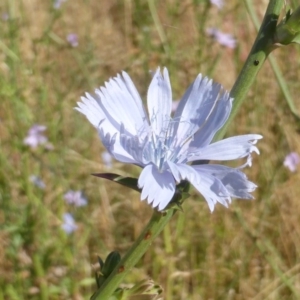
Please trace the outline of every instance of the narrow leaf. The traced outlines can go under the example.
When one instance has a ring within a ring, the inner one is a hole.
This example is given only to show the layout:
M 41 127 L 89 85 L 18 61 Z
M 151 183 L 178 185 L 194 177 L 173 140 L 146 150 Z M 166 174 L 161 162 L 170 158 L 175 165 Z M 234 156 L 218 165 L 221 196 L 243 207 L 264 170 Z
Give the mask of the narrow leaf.
M 112 173 L 95 173 L 91 175 L 102 178 L 118 183 L 122 185 L 130 188 L 139 192 L 142 191 L 137 187 L 138 179 L 131 177 L 124 177 L 120 175 Z

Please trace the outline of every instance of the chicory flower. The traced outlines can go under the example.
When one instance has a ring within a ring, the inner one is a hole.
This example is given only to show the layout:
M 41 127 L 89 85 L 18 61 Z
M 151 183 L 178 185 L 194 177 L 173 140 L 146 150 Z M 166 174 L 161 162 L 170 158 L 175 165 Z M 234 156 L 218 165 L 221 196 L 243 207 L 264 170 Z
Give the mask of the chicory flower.
M 221 32 L 221 31 L 215 28 L 208 28 L 206 31 L 207 34 L 215 40 L 221 45 L 231 49 L 234 49 L 236 46 L 236 39 L 230 34 Z
M 30 183 L 31 182 L 37 187 L 41 189 L 45 189 L 46 187 L 46 186 L 43 180 L 39 177 L 35 175 L 31 175 L 29 178 Z
M 141 190 L 141 200 L 147 199 L 149 204 L 161 211 L 167 207 L 175 193 L 177 184 L 184 180 L 188 180 L 204 197 L 212 212 L 217 201 L 227 207 L 231 201 L 231 197 L 251 199 L 256 185 L 248 180 L 246 176 L 240 169 L 251 164 L 251 152 L 259 153 L 255 143 L 263 136 L 256 134 L 250 134 L 228 138 L 221 141 L 210 144 L 215 134 L 225 123 L 231 111 L 233 99 L 229 95 L 220 85 L 199 74 L 183 96 L 173 116 L 171 115 L 172 105 L 172 94 L 168 71 L 164 68 L 162 74 L 159 67 L 153 77 L 148 90 L 147 101 L 148 115 L 136 89 L 128 74 L 124 72 L 106 82 L 104 87 L 96 90 L 93 96 L 87 93 L 78 104 L 77 110 L 86 116 L 93 126 L 97 128 L 100 138 L 107 150 L 116 160 L 137 165 L 143 168 L 138 180 L 138 186 Z M 238 168 L 232 168 L 217 164 L 211 165 L 204 162 L 211 160 L 218 161 L 241 159 L 247 156 L 247 163 Z
M 78 35 L 75 33 L 71 33 L 67 35 L 66 39 L 69 44 L 73 47 L 78 47 L 79 43 L 78 39 Z
M 24 138 L 23 143 L 28 146 L 32 148 L 32 149 L 36 149 L 39 145 L 43 145 L 47 143 L 48 140 L 46 136 L 44 136 L 44 131 L 47 129 L 46 126 L 37 124 L 34 124 L 28 131 L 27 136 Z
M 73 217 L 72 214 L 68 213 L 64 213 L 63 216 L 63 222 L 61 226 L 62 229 L 68 234 L 70 234 L 78 229 L 78 226 L 77 226 Z
M 222 9 L 224 5 L 224 1 L 222 0 L 210 0 L 210 3 L 218 7 L 218 9 Z
M 54 9 L 59 9 L 61 7 L 62 3 L 66 2 L 68 0 L 54 0 L 54 4 L 53 5 Z
M 295 172 L 297 168 L 297 166 L 300 162 L 300 157 L 296 152 L 292 152 L 286 156 L 284 162 L 284 166 L 288 168 L 291 172 Z
M 69 190 L 68 192 L 64 194 L 64 198 L 66 202 L 67 203 L 72 205 L 72 204 L 77 207 L 83 206 L 87 205 L 87 200 L 84 196 L 82 192 L 83 191 L 77 191 Z

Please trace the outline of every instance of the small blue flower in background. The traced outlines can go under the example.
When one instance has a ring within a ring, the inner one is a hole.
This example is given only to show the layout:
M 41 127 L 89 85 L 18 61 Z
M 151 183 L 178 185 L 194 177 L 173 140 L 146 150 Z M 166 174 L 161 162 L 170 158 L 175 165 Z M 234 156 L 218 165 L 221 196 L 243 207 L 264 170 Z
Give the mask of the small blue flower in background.
M 73 232 L 77 230 L 78 226 L 77 226 L 73 217 L 70 213 L 64 213 L 63 216 L 63 225 L 62 223 L 61 227 L 67 234 L 71 234 Z
M 68 0 L 54 0 L 54 4 L 53 5 L 54 9 L 59 9 L 61 7 L 62 3 L 66 2 Z
M 69 44 L 73 47 L 77 47 L 79 45 L 78 38 L 77 34 L 73 33 L 71 33 L 67 35 L 66 39 Z
M 169 203 L 174 195 L 177 184 L 184 180 L 188 180 L 204 197 L 212 212 L 217 201 L 227 207 L 231 201 L 231 197 L 253 199 L 251 192 L 255 191 L 256 185 L 249 181 L 241 169 L 251 164 L 251 152 L 259 153 L 255 143 L 263 136 L 256 134 L 250 134 L 228 138 L 221 141 L 210 144 L 215 134 L 225 123 L 231 111 L 233 99 L 229 95 L 220 85 L 199 74 L 183 96 L 172 118 L 171 116 L 172 104 L 172 94 L 168 71 L 164 68 L 162 74 L 159 67 L 151 80 L 147 96 L 148 116 L 135 86 L 126 71 L 105 83 L 105 87 L 101 87 L 95 91 L 95 95 L 86 94 L 78 104 L 77 110 L 86 116 L 91 123 L 95 126 L 104 145 L 109 153 L 116 159 L 124 163 L 129 163 L 137 165 L 143 168 L 138 180 L 138 186 L 141 190 L 141 200 L 147 199 L 148 203 L 162 211 Z M 208 160 L 221 161 L 238 159 L 247 157 L 247 162 L 238 168 L 232 168 L 216 164 L 212 165 L 204 163 Z M 203 164 L 190 164 L 201 160 Z
M 43 125 L 35 124 L 29 130 L 25 139 L 23 140 L 24 144 L 32 148 L 32 149 L 36 149 L 39 145 L 43 145 L 47 143 L 48 139 L 44 136 L 44 132 L 47 128 Z
M 6 12 L 5 12 L 1 14 L 1 19 L 4 21 L 8 21 L 9 19 L 9 14 Z
M 284 162 L 284 166 L 288 168 L 291 172 L 295 172 L 297 168 L 297 166 L 300 162 L 300 157 L 296 152 L 292 152 L 286 156 Z
M 218 7 L 218 9 L 222 9 L 224 5 L 224 0 L 210 0 L 211 4 L 212 4 Z
M 234 49 L 236 46 L 236 39 L 230 34 L 224 33 L 219 30 L 215 28 L 208 28 L 206 31 L 207 34 L 219 43 L 219 44 L 228 48 Z
M 31 175 L 29 178 L 30 183 L 31 182 L 37 187 L 41 189 L 45 189 L 46 185 L 45 184 L 40 177 L 39 177 L 35 175 Z
M 83 195 L 82 191 L 77 191 L 69 190 L 68 192 L 64 194 L 64 198 L 66 202 L 66 203 L 71 204 L 77 207 L 83 206 L 87 205 L 87 200 Z

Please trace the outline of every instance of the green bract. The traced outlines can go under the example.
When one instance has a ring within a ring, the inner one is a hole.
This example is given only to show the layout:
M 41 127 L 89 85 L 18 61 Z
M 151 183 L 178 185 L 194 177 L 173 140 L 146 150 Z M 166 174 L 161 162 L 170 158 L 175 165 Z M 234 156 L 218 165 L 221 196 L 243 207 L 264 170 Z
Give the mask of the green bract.
M 300 5 L 292 14 L 289 9 L 286 15 L 286 16 L 277 27 L 275 34 L 275 42 L 283 45 L 287 45 L 291 43 L 296 43 L 300 44 Z

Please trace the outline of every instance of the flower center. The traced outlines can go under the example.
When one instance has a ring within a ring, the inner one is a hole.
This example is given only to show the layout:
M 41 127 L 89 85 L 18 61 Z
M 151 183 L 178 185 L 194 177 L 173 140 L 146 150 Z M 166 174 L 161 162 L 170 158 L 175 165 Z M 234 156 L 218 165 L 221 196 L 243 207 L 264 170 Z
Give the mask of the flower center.
M 175 147 L 175 142 L 176 136 L 174 133 L 174 124 L 175 126 L 174 120 L 170 119 L 169 118 L 167 126 L 164 126 L 162 130 L 158 136 L 154 131 L 153 131 L 148 134 L 147 138 L 148 140 L 143 152 L 143 157 L 148 161 L 153 163 L 157 167 L 160 172 L 164 171 L 167 167 L 166 162 L 171 161 L 176 163 L 178 159 L 177 155 L 180 149 L 179 147 Z

